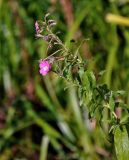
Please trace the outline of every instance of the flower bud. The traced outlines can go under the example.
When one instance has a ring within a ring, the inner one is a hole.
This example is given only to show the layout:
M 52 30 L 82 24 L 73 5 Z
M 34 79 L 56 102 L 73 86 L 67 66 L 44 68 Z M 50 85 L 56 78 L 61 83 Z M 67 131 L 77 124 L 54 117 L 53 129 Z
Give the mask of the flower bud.
M 36 33 L 39 34 L 40 32 L 40 28 L 38 22 L 36 20 L 35 25 Z
M 49 27 L 52 27 L 56 25 L 56 21 L 53 20 L 49 20 L 48 23 Z

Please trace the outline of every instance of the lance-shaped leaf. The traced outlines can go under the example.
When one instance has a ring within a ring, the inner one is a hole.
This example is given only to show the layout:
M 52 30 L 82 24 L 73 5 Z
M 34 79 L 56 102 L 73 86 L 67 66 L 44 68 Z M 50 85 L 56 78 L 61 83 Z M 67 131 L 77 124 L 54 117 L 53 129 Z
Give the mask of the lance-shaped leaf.
M 128 160 L 129 158 L 129 140 L 127 131 L 125 126 L 120 127 L 118 126 L 115 130 L 114 135 L 114 139 L 115 145 L 116 155 L 118 160 Z

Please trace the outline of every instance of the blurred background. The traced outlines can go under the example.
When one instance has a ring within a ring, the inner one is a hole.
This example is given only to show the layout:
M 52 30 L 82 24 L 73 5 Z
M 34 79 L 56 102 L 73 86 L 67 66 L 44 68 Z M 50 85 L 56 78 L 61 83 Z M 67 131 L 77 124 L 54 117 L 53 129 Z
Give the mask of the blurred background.
M 0 160 L 75 160 L 107 160 L 116 159 L 113 143 L 111 138 L 109 139 L 107 130 L 104 125 L 104 132 L 99 126 L 95 119 L 89 120 L 87 111 L 79 107 L 77 94 L 75 88 L 64 89 L 68 84 L 54 73 L 50 73 L 45 77 L 39 76 L 38 65 L 38 60 L 47 57 L 46 53 L 47 45 L 43 40 L 36 40 L 35 35 L 35 29 L 34 24 L 36 20 L 43 20 L 46 13 L 50 13 L 52 18 L 58 22 L 54 32 L 60 31 L 59 37 L 70 47 L 70 40 L 74 38 L 77 43 L 86 38 L 90 39 L 80 48 L 80 53 L 83 59 L 88 59 L 90 63 L 88 67 L 92 69 L 97 73 L 102 70 L 106 70 L 101 83 L 106 83 L 112 90 L 126 90 L 125 102 L 129 104 L 129 21 L 129 0 L 69 0 L 0 0 Z

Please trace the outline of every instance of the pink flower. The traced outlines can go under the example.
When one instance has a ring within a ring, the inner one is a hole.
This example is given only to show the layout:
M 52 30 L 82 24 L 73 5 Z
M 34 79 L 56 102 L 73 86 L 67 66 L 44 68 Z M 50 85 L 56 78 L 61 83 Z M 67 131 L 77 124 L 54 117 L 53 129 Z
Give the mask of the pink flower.
M 51 65 L 49 62 L 50 61 L 45 60 L 41 60 L 39 63 L 39 65 L 40 71 L 39 69 L 40 74 L 44 76 L 48 74 L 48 73 L 51 69 L 52 66 Z
M 38 34 L 40 32 L 40 28 L 38 22 L 36 20 L 35 25 L 36 33 Z

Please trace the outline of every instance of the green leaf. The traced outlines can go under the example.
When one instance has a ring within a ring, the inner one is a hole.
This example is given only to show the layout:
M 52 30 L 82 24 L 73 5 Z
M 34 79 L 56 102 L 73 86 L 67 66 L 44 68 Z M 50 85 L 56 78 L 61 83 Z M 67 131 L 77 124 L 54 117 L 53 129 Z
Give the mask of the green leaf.
M 118 127 L 116 127 L 114 134 L 114 139 L 115 145 L 116 155 L 118 160 L 128 160 L 129 158 L 129 140 L 127 131 L 125 126 L 120 127 L 119 125 Z
M 82 84 L 84 89 L 89 90 L 90 88 L 90 83 L 88 78 L 87 71 L 83 74 L 82 79 Z
M 129 114 L 127 113 L 128 114 L 123 115 L 120 121 L 121 124 L 128 123 L 129 121 Z
M 85 71 L 82 77 L 82 86 L 84 90 L 83 97 L 84 100 L 87 106 L 92 100 L 93 96 L 93 91 L 96 86 L 96 79 L 93 72 L 91 71 Z
M 126 94 L 126 91 L 122 90 L 119 90 L 115 92 L 118 93 L 116 94 L 123 96 Z
M 100 71 L 98 75 L 101 76 L 103 76 L 105 74 L 106 70 L 101 70 L 103 71 Z
M 94 74 L 91 70 L 89 73 L 88 71 L 88 75 L 87 73 L 91 86 L 93 90 L 94 87 L 96 87 L 96 79 Z
M 85 88 L 88 89 L 92 89 L 96 87 L 96 79 L 94 73 L 91 71 L 85 71 L 85 72 L 82 77 L 82 82 L 83 86 L 87 87 Z
M 111 95 L 109 101 L 109 105 L 111 110 L 114 111 L 115 103 L 112 92 L 111 91 Z

